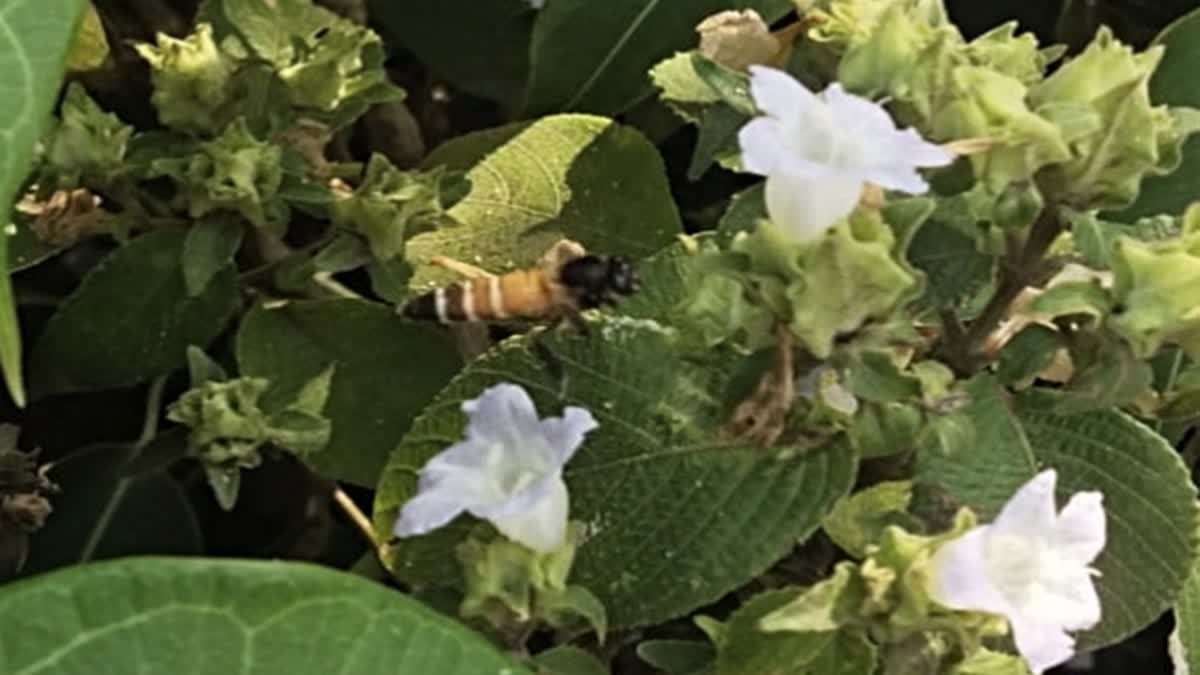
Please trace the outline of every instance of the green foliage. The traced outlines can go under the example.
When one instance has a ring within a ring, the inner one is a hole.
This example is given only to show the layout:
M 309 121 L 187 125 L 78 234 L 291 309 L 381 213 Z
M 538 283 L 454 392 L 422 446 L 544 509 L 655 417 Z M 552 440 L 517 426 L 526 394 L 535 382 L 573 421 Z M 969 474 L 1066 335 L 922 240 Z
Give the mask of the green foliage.
M 196 348 L 189 347 L 188 355 L 193 387 L 167 408 L 167 418 L 189 428 L 188 453 L 202 462 L 220 505 L 227 510 L 233 508 L 239 490 L 241 470 L 255 468 L 263 461 L 259 449 L 265 444 L 271 443 L 303 456 L 318 452 L 329 442 L 331 423 L 321 413 L 328 399 L 333 367 L 315 376 L 301 387 L 292 401 L 264 411 L 261 400 L 271 382 L 262 378 L 244 377 L 229 380 L 219 366 Z
M 1174 604 L 1175 628 L 1170 637 L 1169 645 L 1171 657 L 1177 672 L 1191 672 L 1200 662 L 1200 637 L 1197 633 L 1197 622 L 1200 618 L 1197 613 L 1200 609 L 1200 577 L 1196 573 L 1196 566 L 1194 565 Z
M 272 308 L 257 307 L 244 317 L 237 337 L 237 362 L 243 375 L 269 380 L 268 405 L 277 409 L 287 401 L 295 399 L 307 382 L 332 368 L 329 398 L 322 414 L 332 422 L 332 435 L 324 451 L 310 459 L 323 471 L 352 482 L 370 485 L 377 477 L 387 455 L 406 432 L 413 418 L 456 371 L 461 363 L 452 346 L 426 326 L 401 324 L 384 308 L 352 300 L 331 300 L 294 303 Z M 411 354 L 421 354 L 421 361 L 413 361 Z
M 529 47 L 534 21 L 538 15 L 525 0 L 445 0 L 434 3 L 396 3 L 389 0 L 372 0 L 369 4 L 372 18 L 378 22 L 380 31 L 390 42 L 403 44 L 414 52 L 431 71 L 469 93 L 501 102 L 506 109 L 515 111 L 521 104 L 529 70 Z M 447 33 L 452 33 L 456 39 L 446 40 Z
M 639 0 L 614 7 L 600 5 L 582 0 L 566 0 L 547 4 L 535 21 L 530 49 L 530 76 L 526 99 L 526 112 L 543 115 L 552 109 L 614 115 L 623 112 L 647 94 L 644 74 L 656 63 L 679 49 L 685 48 L 695 41 L 694 27 L 707 16 L 729 7 L 728 3 L 711 0 Z M 755 0 L 740 5 L 758 10 L 769 21 L 779 17 L 791 9 L 790 3 L 779 0 Z
M 1150 99 L 1157 103 L 1178 106 L 1200 107 L 1200 93 L 1195 88 L 1190 64 L 1194 63 L 1195 56 L 1200 50 L 1200 12 L 1192 12 L 1173 23 L 1155 38 L 1154 43 L 1165 48 L 1161 62 L 1152 75 L 1149 85 Z M 1181 163 L 1177 169 L 1165 176 L 1150 176 L 1143 183 L 1137 200 L 1128 208 L 1112 216 L 1115 221 L 1130 222 L 1137 218 L 1163 214 L 1179 214 L 1200 196 L 1191 177 L 1200 169 L 1200 138 L 1193 137 L 1183 146 Z
M 971 506 L 983 519 L 992 518 L 1015 488 L 1044 467 L 1061 467 L 1061 494 L 1096 488 L 1105 495 L 1105 510 L 1109 517 L 1108 542 L 1097 566 L 1103 575 L 1096 582 L 1105 611 L 1101 624 L 1080 636 L 1080 644 L 1093 648 L 1119 641 L 1159 615 L 1178 593 L 1196 556 L 1197 539 L 1192 535 L 1197 516 L 1196 493 L 1176 452 L 1155 432 L 1121 413 L 1107 409 L 1068 416 L 1055 412 L 1057 396 L 1038 390 L 1011 397 L 988 377 L 971 383 L 972 404 L 963 412 L 974 421 L 977 442 L 952 454 L 922 453 L 916 476 L 917 484 L 933 491 L 940 499 Z M 1142 535 L 1149 530 L 1162 533 L 1151 542 Z M 1152 576 L 1132 570 L 1156 569 Z
M 557 241 L 564 237 L 578 241 L 589 249 L 644 258 L 665 245 L 682 230 L 678 214 L 671 199 L 660 157 L 639 132 L 604 118 L 579 115 L 559 115 L 462 136 L 434 150 L 424 164 L 465 171 L 472 187 L 446 214 L 460 225 L 417 235 L 408 242 L 408 258 L 416 268 L 413 284 L 419 287 L 434 282 L 444 283 L 456 277 L 427 264 L 434 254 L 467 261 L 494 272 L 531 265 Z
M 645 320 L 615 318 L 592 325 L 589 337 L 563 335 L 541 338 L 564 368 L 567 387 L 561 399 L 556 394 L 559 386 L 520 339 L 509 343 L 472 364 L 441 393 L 390 458 L 377 492 L 375 515 L 376 532 L 385 539 L 401 504 L 415 492 L 415 472 L 429 457 L 462 436 L 462 419 L 456 405 L 497 381 L 517 381 L 528 390 L 541 411 L 558 411 L 564 403 L 588 407 L 601 423 L 564 472 L 571 496 L 571 514 L 588 528 L 572 573 L 572 582 L 587 588 L 605 604 L 612 627 L 648 624 L 677 616 L 718 597 L 765 568 L 818 526 L 821 515 L 849 489 L 857 464 L 853 451 L 841 443 L 805 452 L 784 447 L 770 454 L 750 446 L 712 438 L 724 415 L 722 403 L 728 375 L 690 365 L 674 353 L 664 328 Z M 388 565 L 401 579 L 420 585 L 456 584 L 443 562 L 464 532 L 457 527 L 398 543 L 389 550 Z M 683 586 L 666 580 L 680 577 L 690 580 Z
M 0 40 L 0 68 L 12 78 L 9 88 L 18 95 L 5 96 L 0 107 L 0 154 L 5 158 L 0 167 L 0 206 L 9 214 L 26 177 L 36 141 L 42 132 L 62 78 L 71 41 L 85 6 L 83 0 L 59 0 L 47 5 L 26 0 L 15 0 L 7 6 L 0 23 L 6 36 Z M 25 395 L 21 363 L 21 339 L 9 276 L 0 274 L 0 364 L 8 393 L 18 405 L 24 405 Z M 7 256 L 7 237 L 3 237 L 0 252 Z
M 1140 52 L 1108 29 L 1070 36 L 1072 55 L 1008 21 L 966 39 L 942 0 L 719 0 L 355 2 L 205 0 L 193 18 L 143 4 L 83 3 L 10 1 L 0 13 L 0 61 L 13 84 L 0 99 L 0 196 L 10 205 L 0 293 L 0 362 L 15 406 L 0 406 L 0 576 L 68 570 L 0 585 L 0 671 L 21 673 L 164 669 L 185 671 L 601 674 L 634 666 L 675 675 L 1025 675 L 1009 617 L 943 605 L 945 546 L 985 534 L 1018 488 L 1047 468 L 1058 471 L 1058 505 L 1079 492 L 1100 492 L 1107 539 L 1095 563 L 1101 622 L 1074 635 L 1078 652 L 1124 641 L 1174 606 L 1173 656 L 1181 668 L 1195 660 L 1198 496 L 1191 477 L 1200 412 L 1200 218 L 1195 177 L 1200 99 L 1193 74 L 1200 15 L 1185 16 Z M 515 307 L 537 307 L 546 319 L 441 325 L 415 317 L 448 307 L 498 316 Z M 517 517 L 569 531 L 563 546 L 542 554 L 504 537 Z M 790 233 L 785 205 L 815 212 L 841 198 L 850 211 L 803 241 Z M 311 560 L 390 581 L 382 586 L 306 565 L 205 561 L 211 555 Z M 474 401 L 501 382 L 526 390 L 536 410 L 536 431 L 519 395 L 485 414 Z M 23 405 L 16 309 L 29 339 L 30 410 Z M 580 243 L 590 257 L 570 262 L 544 258 L 564 238 Z M 762 75 L 750 65 L 776 67 L 818 96 Z M 104 41 L 137 35 L 132 62 Z M 188 559 L 93 560 L 151 554 L 194 555 Z M 1057 529 L 1043 549 L 1076 543 Z M 1004 569 L 1022 580 L 1046 570 Z
M 228 265 L 215 275 L 199 295 L 190 296 L 180 265 L 186 239 L 185 233 L 167 230 L 142 235 L 116 250 L 95 267 L 49 321 L 33 349 L 31 388 L 34 396 L 128 386 L 184 366 L 186 348 L 191 345 L 206 347 L 220 332 L 235 308 L 235 275 Z M 111 305 L 115 302 L 127 303 L 125 312 L 114 312 Z
M 237 671 L 252 673 L 338 671 L 354 674 L 439 672 L 451 675 L 504 672 L 520 675 L 529 673 L 460 625 L 365 579 L 300 563 L 137 558 L 75 568 L 21 582 L 0 590 L 0 608 L 6 616 L 21 617 L 22 631 L 0 635 L 0 657 L 13 675 L 80 671 L 101 660 L 115 668 L 135 671 L 141 663 L 171 663 L 184 672 L 211 673 Z M 337 651 L 319 648 L 328 639 L 345 646 Z M 52 601 L 67 592 L 79 605 Z M 187 640 L 171 639 L 180 629 L 187 633 Z M 132 639 L 139 648 L 127 649 Z
M 192 505 L 187 499 L 181 486 L 172 480 L 163 467 L 138 467 L 134 462 L 138 456 L 150 450 L 160 453 L 175 450 L 182 456 L 184 440 L 179 434 L 157 438 L 154 447 L 149 450 L 130 444 L 103 444 L 84 448 L 53 467 L 49 474 L 62 493 L 54 499 L 54 514 L 40 530 L 23 569 L 27 573 L 36 573 L 97 560 L 136 555 L 196 555 L 203 551 L 203 537 Z

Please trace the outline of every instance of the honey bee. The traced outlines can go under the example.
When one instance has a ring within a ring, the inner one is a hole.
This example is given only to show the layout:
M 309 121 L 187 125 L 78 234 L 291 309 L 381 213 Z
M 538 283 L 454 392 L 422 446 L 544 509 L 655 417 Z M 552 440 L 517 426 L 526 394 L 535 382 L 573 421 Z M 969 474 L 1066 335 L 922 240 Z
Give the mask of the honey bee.
M 536 321 L 570 319 L 578 323 L 578 314 L 583 310 L 615 304 L 618 296 L 629 296 L 638 290 L 639 280 L 631 261 L 623 256 L 605 256 L 589 254 L 580 243 L 563 239 L 543 255 L 536 267 L 512 271 L 498 276 L 444 257 L 434 257 L 432 263 L 458 272 L 470 278 L 418 296 L 406 304 L 401 311 L 405 317 L 422 320 L 435 320 L 445 323 L 517 320 Z

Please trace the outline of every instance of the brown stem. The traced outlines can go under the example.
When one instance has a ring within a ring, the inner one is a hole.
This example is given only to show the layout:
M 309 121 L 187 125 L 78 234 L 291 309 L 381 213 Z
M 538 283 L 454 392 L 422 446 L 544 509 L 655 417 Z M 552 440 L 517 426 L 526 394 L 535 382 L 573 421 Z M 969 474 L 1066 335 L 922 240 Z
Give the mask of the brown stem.
M 1002 262 L 1003 277 L 994 295 L 981 313 L 971 325 L 966 335 L 967 354 L 977 358 L 988 336 L 1003 320 L 1010 305 L 1025 288 L 1035 282 L 1041 272 L 1041 262 L 1053 242 L 1061 232 L 1063 227 L 1054 208 L 1045 208 L 1034 223 L 1022 247 L 1012 246 Z

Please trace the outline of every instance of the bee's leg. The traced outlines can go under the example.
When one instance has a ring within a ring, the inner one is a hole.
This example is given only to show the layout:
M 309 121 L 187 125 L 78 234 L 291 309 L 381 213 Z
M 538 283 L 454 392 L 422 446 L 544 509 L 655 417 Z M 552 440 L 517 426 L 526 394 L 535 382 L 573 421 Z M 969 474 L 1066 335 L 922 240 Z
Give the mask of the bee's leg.
M 430 264 L 447 269 L 469 279 L 493 278 L 495 275 L 487 271 L 472 265 L 444 256 L 433 256 L 429 261 Z
M 530 334 L 529 341 L 531 351 L 545 367 L 550 377 L 558 382 L 558 399 L 565 399 L 569 382 L 562 360 L 553 351 L 546 342 L 547 337 L 561 325 L 565 317 L 560 317 L 544 329 Z
M 590 328 L 580 312 L 574 309 L 568 309 L 558 321 L 559 326 L 564 319 L 570 322 L 571 326 L 582 336 L 586 338 L 591 336 L 591 332 Z

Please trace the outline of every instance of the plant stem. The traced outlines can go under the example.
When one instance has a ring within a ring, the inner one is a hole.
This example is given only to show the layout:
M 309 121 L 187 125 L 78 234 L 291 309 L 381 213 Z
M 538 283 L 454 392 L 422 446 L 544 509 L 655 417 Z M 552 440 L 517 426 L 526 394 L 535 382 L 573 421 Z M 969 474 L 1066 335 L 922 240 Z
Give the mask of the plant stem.
M 1063 227 L 1054 208 L 1045 208 L 1034 223 L 1022 247 L 1012 246 L 1001 264 L 1003 276 L 995 293 L 982 312 L 970 326 L 965 338 L 967 354 L 973 358 L 978 357 L 982 346 L 991 332 L 1002 322 L 1010 305 L 1026 287 L 1036 282 L 1043 271 L 1041 263 L 1050 246 L 1061 232 Z
M 138 453 L 153 440 L 157 434 L 160 411 L 166 380 L 165 375 L 152 380 L 148 388 L 142 429 L 138 439 L 134 445 Z
M 335 485 L 333 495 L 335 502 L 360 533 L 370 548 L 378 554 L 379 546 L 376 540 L 373 525 L 367 517 L 341 488 Z

